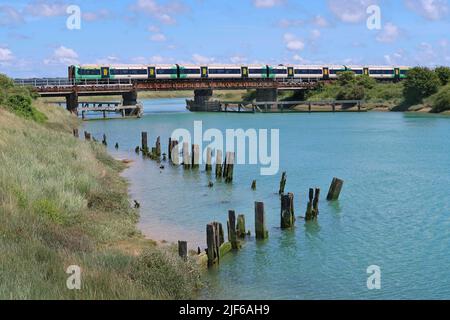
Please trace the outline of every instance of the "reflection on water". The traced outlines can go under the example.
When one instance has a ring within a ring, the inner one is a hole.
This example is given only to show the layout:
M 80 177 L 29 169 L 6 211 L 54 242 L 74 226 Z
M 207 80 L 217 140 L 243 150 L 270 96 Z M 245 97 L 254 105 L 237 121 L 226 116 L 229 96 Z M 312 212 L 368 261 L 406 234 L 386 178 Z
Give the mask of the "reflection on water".
M 226 224 L 228 210 L 233 209 L 239 214 L 245 214 L 247 227 L 254 233 L 254 201 L 264 201 L 270 238 L 262 243 L 250 237 L 240 252 L 224 257 L 219 268 L 208 271 L 209 286 L 204 293 L 206 298 L 263 299 L 335 299 L 450 298 L 450 197 L 448 190 L 450 183 L 450 118 L 396 113 L 302 114 L 240 114 L 186 113 L 184 99 L 145 101 L 145 116 L 141 119 L 87 122 L 85 126 L 96 136 L 107 135 L 111 153 L 133 159 L 135 164 L 123 174 L 130 180 L 130 195 L 141 203 L 141 220 L 139 226 L 150 238 L 170 241 L 187 240 L 192 248 L 205 245 L 205 224 L 215 220 Z M 206 174 L 203 167 L 192 173 L 165 163 L 164 171 L 154 162 L 142 159 L 134 154 L 134 148 L 140 144 L 140 131 L 148 131 L 150 145 L 161 135 L 163 151 L 167 150 L 167 138 L 176 127 L 192 130 L 195 120 L 202 120 L 204 129 L 249 128 L 280 128 L 280 173 L 275 176 L 260 177 L 258 166 L 236 165 L 234 185 L 227 185 Z M 304 216 L 309 188 L 319 186 L 322 190 L 322 198 L 319 203 L 320 214 L 317 222 L 305 222 L 298 217 L 294 230 L 280 230 L 280 200 L 277 193 L 281 171 L 288 171 L 286 190 L 295 194 L 295 213 Z M 380 266 L 382 274 L 382 290 L 367 291 L 367 267 L 374 264 Z M 333 177 L 342 178 L 345 182 L 340 201 L 331 203 L 326 201 L 325 197 Z M 257 191 L 252 191 L 250 187 L 253 179 L 257 179 Z M 118 154 L 113 148 L 116 141 L 121 146 Z M 210 179 L 215 185 L 208 189 Z

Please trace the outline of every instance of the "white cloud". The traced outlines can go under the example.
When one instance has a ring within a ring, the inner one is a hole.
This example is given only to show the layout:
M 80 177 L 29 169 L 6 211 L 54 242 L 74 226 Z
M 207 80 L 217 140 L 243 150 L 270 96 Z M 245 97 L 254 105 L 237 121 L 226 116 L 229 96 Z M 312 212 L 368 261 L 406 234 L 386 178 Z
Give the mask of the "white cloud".
M 51 58 L 49 59 L 44 60 L 44 63 L 48 65 L 51 64 L 59 64 L 66 65 L 77 64 L 79 63 L 78 58 L 78 54 L 72 49 L 68 48 L 64 46 L 60 46 L 59 48 L 55 49 Z
M 284 1 L 282 0 L 253 0 L 253 5 L 258 8 L 270 8 L 279 5 L 283 4 Z
M 239 55 L 235 56 L 230 57 L 230 62 L 234 64 L 237 64 L 246 62 L 248 60 L 244 57 Z
M 118 57 L 114 56 L 107 56 L 109 57 L 98 59 L 97 58 L 96 63 L 99 64 L 111 65 L 118 64 L 120 60 Z
M 377 0 L 328 0 L 328 6 L 331 11 L 337 18 L 343 22 L 350 23 L 357 23 L 362 21 L 366 19 L 367 15 L 366 11 L 369 6 L 376 4 Z
M 105 9 L 102 9 L 96 12 L 82 12 L 82 18 L 87 21 L 89 22 L 107 19 L 108 18 L 111 16 L 111 12 L 109 10 Z
M 449 11 L 449 6 L 447 0 L 405 0 L 406 6 L 411 10 L 417 13 L 425 18 L 429 20 L 439 20 L 443 18 L 448 15 Z
M 202 64 L 206 64 L 214 62 L 215 60 L 214 58 L 203 56 L 199 54 L 193 54 L 192 58 L 195 63 Z
M 63 3 L 59 1 L 49 1 L 49 2 L 42 0 L 33 1 L 26 6 L 24 10 L 26 13 L 36 17 L 52 17 L 66 15 L 66 10 L 68 5 Z
M 316 40 L 320 38 L 321 34 L 320 30 L 316 29 L 315 29 L 311 31 L 311 36 L 312 40 Z
M 158 33 L 160 32 L 160 28 L 156 26 L 152 25 L 148 27 L 148 31 L 154 33 Z
M 7 26 L 20 24 L 24 22 L 24 20 L 20 12 L 15 9 L 14 7 L 7 5 L 0 5 L 0 26 Z
M 300 56 L 301 55 L 296 54 L 293 56 L 293 60 L 296 62 L 298 62 L 304 64 L 308 63 L 309 61 Z
M 305 46 L 304 42 L 299 39 L 294 35 L 289 33 L 285 33 L 287 34 L 284 34 L 284 41 L 288 50 L 295 51 L 299 51 L 303 50 Z
M 384 59 L 387 65 L 396 65 L 403 64 L 402 61 L 403 63 L 404 56 L 402 52 L 396 52 L 392 54 L 388 54 L 384 55 Z
M 160 33 L 154 33 L 156 34 L 152 34 L 150 38 L 153 41 L 158 42 L 162 42 L 166 41 L 166 36 L 164 34 Z
M 398 27 L 392 23 L 386 23 L 383 28 L 379 33 L 376 38 L 377 41 L 385 43 L 391 43 L 395 41 L 399 37 L 400 33 L 400 31 Z
M 318 27 L 324 28 L 329 26 L 329 22 L 323 17 L 319 15 L 316 15 L 313 20 L 313 24 Z
M 278 22 L 278 26 L 282 28 L 286 28 L 297 27 L 301 26 L 305 24 L 305 21 L 300 19 L 282 19 Z
M 184 12 L 188 9 L 184 5 L 178 2 L 172 2 L 163 4 L 159 4 L 157 0 L 137 0 L 135 4 L 132 8 L 135 12 L 140 13 L 145 13 L 151 16 L 165 24 L 175 24 L 176 20 L 173 15 L 179 13 Z
M 0 46 L 0 64 L 9 62 L 13 60 L 14 58 L 14 56 L 11 50 L 7 48 L 1 48 Z

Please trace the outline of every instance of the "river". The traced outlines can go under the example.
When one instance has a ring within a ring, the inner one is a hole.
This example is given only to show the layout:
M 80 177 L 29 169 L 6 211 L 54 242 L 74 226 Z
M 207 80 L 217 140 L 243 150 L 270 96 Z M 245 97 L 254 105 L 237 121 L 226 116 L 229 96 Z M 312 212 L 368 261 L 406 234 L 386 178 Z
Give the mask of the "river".
M 266 114 L 188 113 L 183 99 L 144 100 L 144 118 L 85 122 L 84 127 L 99 139 L 104 132 L 108 136 L 109 149 L 113 155 L 134 160 L 134 164 L 123 174 L 130 180 L 130 196 L 141 203 L 140 229 L 151 239 L 168 241 L 187 240 L 192 248 L 205 245 L 205 225 L 215 219 L 226 225 L 228 209 L 233 209 L 239 214 L 245 214 L 247 226 L 254 234 L 254 201 L 264 201 L 270 238 L 262 243 L 250 238 L 241 250 L 222 259 L 220 267 L 208 271 L 208 286 L 203 293 L 204 298 L 229 299 L 450 299 L 450 117 L 418 114 L 373 112 L 364 113 Z M 274 176 L 260 176 L 259 165 L 236 165 L 233 185 L 216 182 L 213 188 L 208 188 L 208 182 L 216 180 L 201 170 L 192 172 L 166 164 L 163 170 L 154 161 L 143 160 L 133 152 L 140 143 L 140 131 L 148 131 L 150 145 L 161 135 L 163 151 L 167 151 L 167 139 L 175 128 L 192 129 L 194 120 L 203 121 L 203 129 L 251 128 L 280 129 L 280 172 Z M 294 193 L 296 216 L 304 215 L 309 187 L 319 186 L 322 191 L 318 221 L 306 223 L 299 217 L 293 230 L 283 231 L 279 228 L 280 202 L 277 193 L 282 170 L 288 172 L 286 190 Z M 332 203 L 326 201 L 326 194 L 333 176 L 345 180 L 340 200 Z M 372 265 L 379 266 L 381 271 L 381 290 L 367 290 L 367 268 Z M 250 187 L 253 179 L 257 179 L 257 191 L 252 191 Z M 117 141 L 120 147 L 118 151 L 113 148 Z

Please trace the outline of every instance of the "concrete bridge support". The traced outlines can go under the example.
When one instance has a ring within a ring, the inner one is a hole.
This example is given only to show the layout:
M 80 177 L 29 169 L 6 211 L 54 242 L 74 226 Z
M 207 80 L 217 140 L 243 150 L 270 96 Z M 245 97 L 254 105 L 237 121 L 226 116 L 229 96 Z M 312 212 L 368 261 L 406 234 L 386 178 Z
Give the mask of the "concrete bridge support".
M 278 90 L 275 88 L 271 89 L 257 89 L 256 92 L 256 102 L 277 102 L 278 100 Z M 272 109 L 276 109 L 278 105 L 274 104 L 268 104 L 268 108 Z
M 194 90 L 194 100 L 188 101 L 188 106 L 190 111 L 219 111 L 220 109 L 220 104 L 218 101 L 214 101 L 212 100 L 213 94 L 213 90 L 211 89 L 202 89 L 200 90 Z
M 130 109 L 123 109 L 123 116 L 129 116 L 132 112 L 137 104 L 137 97 L 138 95 L 136 90 L 128 92 L 122 94 L 123 102 L 123 107 L 130 106 Z
M 66 96 L 66 109 L 72 113 L 73 113 L 77 114 L 78 102 L 78 94 L 75 92 L 72 93 Z

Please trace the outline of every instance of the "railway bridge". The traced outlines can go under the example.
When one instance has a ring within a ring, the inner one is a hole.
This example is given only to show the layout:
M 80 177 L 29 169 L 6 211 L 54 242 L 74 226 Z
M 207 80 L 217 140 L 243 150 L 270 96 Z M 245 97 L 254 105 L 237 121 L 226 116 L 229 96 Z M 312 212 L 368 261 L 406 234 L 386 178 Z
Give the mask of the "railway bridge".
M 313 80 L 309 81 L 297 79 L 194 79 L 141 80 L 143 81 L 129 80 L 114 80 L 110 79 L 100 80 L 89 80 L 49 79 L 16 79 L 15 84 L 23 86 L 30 86 L 42 97 L 65 97 L 67 109 L 72 112 L 77 112 L 78 102 L 78 97 L 83 96 L 97 96 L 120 95 L 123 97 L 123 106 L 135 106 L 137 103 L 137 93 L 140 91 L 166 91 L 193 90 L 195 94 L 194 102 L 199 110 L 204 105 L 212 98 L 213 90 L 231 90 L 256 89 L 256 102 L 266 101 L 277 101 L 278 90 L 306 90 L 311 89 L 318 85 L 318 82 Z

